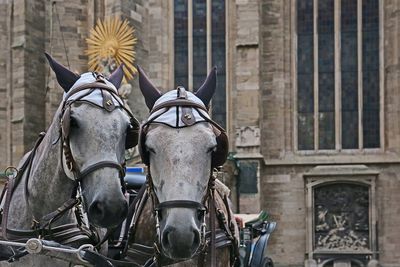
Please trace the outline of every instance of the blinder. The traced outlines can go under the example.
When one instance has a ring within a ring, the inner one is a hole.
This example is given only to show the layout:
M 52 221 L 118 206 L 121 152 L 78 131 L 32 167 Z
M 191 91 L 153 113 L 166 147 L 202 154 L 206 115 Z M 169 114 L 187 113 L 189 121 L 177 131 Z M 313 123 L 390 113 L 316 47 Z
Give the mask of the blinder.
M 138 144 L 139 138 L 139 134 L 140 124 L 138 120 L 134 117 L 131 117 L 130 120 L 130 124 L 127 129 L 126 136 L 125 145 L 125 149 L 129 149 L 134 147 Z
M 225 131 L 222 130 L 222 131 L 218 129 L 214 124 L 213 126 L 214 133 L 216 136 L 217 146 L 215 151 L 212 154 L 212 168 L 219 167 L 217 166 L 222 166 L 225 162 L 227 158 L 229 150 L 229 143 L 228 138 Z

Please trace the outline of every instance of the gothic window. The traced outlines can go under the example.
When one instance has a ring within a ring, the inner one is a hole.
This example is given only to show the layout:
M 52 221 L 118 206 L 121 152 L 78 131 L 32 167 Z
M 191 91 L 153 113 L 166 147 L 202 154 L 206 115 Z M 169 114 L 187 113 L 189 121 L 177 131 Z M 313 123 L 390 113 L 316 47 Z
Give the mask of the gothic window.
M 174 51 L 174 60 L 175 82 L 177 85 L 181 85 L 188 89 L 188 44 L 187 40 L 188 36 L 188 23 L 187 4 L 187 0 L 175 0 L 174 3 Z
M 297 0 L 296 4 L 297 16 L 297 51 L 296 64 L 297 80 L 296 84 L 297 98 L 296 118 L 297 128 L 297 150 L 332 150 L 377 148 L 381 147 L 380 124 L 380 105 L 379 24 L 379 0 Z
M 175 78 L 175 86 L 181 85 L 190 90 L 197 90 L 201 85 L 211 67 L 216 66 L 218 74 L 217 83 L 217 89 L 212 101 L 211 108 L 212 118 L 223 127 L 226 127 L 226 76 L 225 63 L 226 59 L 225 20 L 225 0 L 174 0 L 174 44 L 175 54 L 174 58 Z
M 298 85 L 297 83 L 298 129 L 298 148 L 301 150 L 312 150 L 314 147 L 314 105 L 313 82 L 314 78 L 313 43 L 313 0 L 297 1 L 297 8 L 298 12 L 297 21 L 297 30 L 298 43 L 297 60 L 298 64 L 297 73 L 297 77 Z

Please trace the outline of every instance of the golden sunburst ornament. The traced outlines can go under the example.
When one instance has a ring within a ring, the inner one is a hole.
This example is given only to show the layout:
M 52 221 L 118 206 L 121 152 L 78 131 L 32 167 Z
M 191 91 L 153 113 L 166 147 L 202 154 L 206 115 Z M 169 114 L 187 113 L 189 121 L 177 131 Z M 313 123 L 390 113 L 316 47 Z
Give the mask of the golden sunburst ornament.
M 107 18 L 103 21 L 99 20 L 94 28 L 90 32 L 90 36 L 86 39 L 88 46 L 86 53 L 89 58 L 88 64 L 91 71 L 99 71 L 106 75 L 108 75 L 121 64 L 124 63 L 124 72 L 126 79 L 130 80 L 137 71 L 133 64 L 135 57 L 134 45 L 137 43 L 137 39 L 133 35 L 134 31 L 133 27 L 130 26 L 127 20 L 122 21 L 117 17 L 112 18 Z

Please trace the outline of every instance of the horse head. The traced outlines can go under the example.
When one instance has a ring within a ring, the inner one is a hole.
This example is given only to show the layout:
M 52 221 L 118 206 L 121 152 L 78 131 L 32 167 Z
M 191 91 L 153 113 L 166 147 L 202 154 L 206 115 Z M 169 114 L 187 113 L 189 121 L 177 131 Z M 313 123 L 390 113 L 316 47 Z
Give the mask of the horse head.
M 142 127 L 139 149 L 144 163 L 149 164 L 150 176 L 149 181 L 151 194 L 158 223 L 157 230 L 158 238 L 157 242 L 164 255 L 172 259 L 189 259 L 202 249 L 205 243 L 205 229 L 206 203 L 210 197 L 210 188 L 212 181 L 212 169 L 223 164 L 226 158 L 228 147 L 227 139 L 224 130 L 211 120 L 207 112 L 208 106 L 216 88 L 216 69 L 212 70 L 203 85 L 194 93 L 187 91 L 181 87 L 163 94 L 152 84 L 139 66 L 139 84 L 147 106 L 151 110 L 149 118 Z
M 125 167 L 125 149 L 136 145 L 134 131 L 138 129 L 138 123 L 126 107 L 117 92 L 122 80 L 123 74 L 122 65 L 107 79 L 97 72 L 89 72 L 79 75 L 75 74 L 46 54 L 49 63 L 56 76 L 58 82 L 64 90 L 63 100 L 59 112 L 60 134 L 58 141 L 62 147 L 61 159 L 63 168 L 66 176 L 74 181 L 82 198 L 84 208 L 88 215 L 89 222 L 96 226 L 107 228 L 115 226 L 123 220 L 127 213 L 127 204 L 122 190 Z

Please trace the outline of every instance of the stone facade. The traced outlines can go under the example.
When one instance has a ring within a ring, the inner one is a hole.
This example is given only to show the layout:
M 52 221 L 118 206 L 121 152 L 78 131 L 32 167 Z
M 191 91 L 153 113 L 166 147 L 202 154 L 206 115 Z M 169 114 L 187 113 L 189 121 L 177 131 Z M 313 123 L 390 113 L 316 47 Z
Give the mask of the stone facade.
M 230 149 L 234 156 L 226 168 L 231 175 L 237 177 L 234 162 L 258 162 L 257 193 L 242 194 L 236 199 L 236 188 L 234 204 L 239 202 L 239 211 L 256 213 L 261 209 L 268 211 L 272 220 L 277 221 L 277 228 L 271 237 L 268 248 L 269 255 L 278 267 L 321 266 L 321 262 L 313 259 L 312 230 L 309 225 L 312 217 L 309 176 L 328 181 L 334 177 L 338 181 L 363 181 L 366 172 L 374 177 L 370 187 L 370 202 L 371 226 L 377 234 L 371 238 L 372 246 L 380 252 L 366 257 L 377 258 L 382 267 L 400 267 L 400 261 L 400 210 L 399 206 L 400 174 L 400 97 L 400 48 L 398 44 L 400 36 L 400 0 L 381 0 L 382 10 L 381 17 L 383 93 L 382 102 L 383 120 L 381 124 L 384 143 L 381 148 L 373 151 L 361 150 L 348 152 L 338 151 L 331 153 L 301 153 L 295 149 L 294 86 L 295 0 L 226 0 L 227 38 L 227 129 L 231 142 Z M 6 75 L 0 76 L 0 128 L 0 168 L 17 163 L 22 154 L 30 148 L 38 133 L 47 127 L 61 98 L 62 91 L 54 80 L 42 55 L 45 49 L 66 66 L 68 60 L 72 71 L 83 72 L 87 67 L 87 58 L 83 55 L 86 48 L 85 39 L 98 18 L 106 16 L 118 16 L 128 19 L 135 28 L 138 41 L 136 48 L 138 64 L 142 65 L 155 85 L 164 90 L 172 89 L 174 84 L 173 51 L 173 1 L 141 0 L 87 0 L 55 1 L 57 10 L 48 1 L 16 1 L 0 2 L 0 46 L 7 48 L 0 51 L 0 71 Z M 135 78 L 129 101 L 132 111 L 141 120 L 146 117 L 147 111 Z M 330 171 L 314 174 L 322 166 Z M 338 262 L 337 266 L 349 266 L 349 261 Z M 228 181 L 233 187 L 236 182 Z

